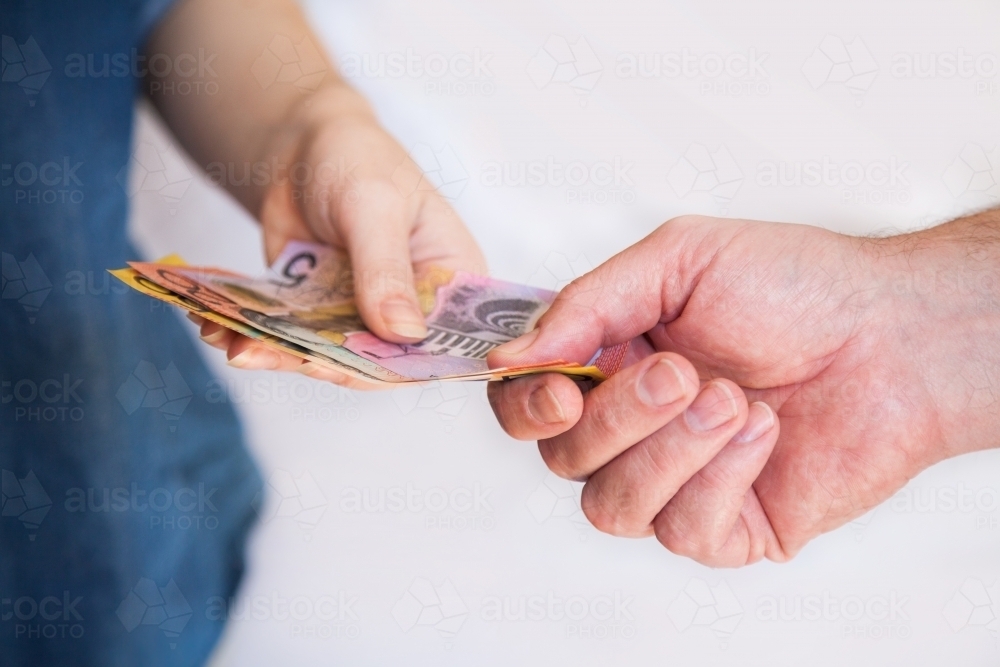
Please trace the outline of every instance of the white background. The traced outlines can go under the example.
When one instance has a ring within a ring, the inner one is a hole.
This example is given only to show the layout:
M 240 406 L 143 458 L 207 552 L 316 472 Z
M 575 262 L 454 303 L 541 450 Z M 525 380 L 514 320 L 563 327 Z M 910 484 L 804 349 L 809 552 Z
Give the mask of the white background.
M 553 664 L 856 665 L 1000 665 L 996 620 L 1000 606 L 1000 455 L 993 451 L 949 461 L 921 475 L 898 497 L 858 521 L 814 541 L 791 563 L 717 572 L 671 554 L 653 540 L 613 539 L 590 528 L 574 503 L 579 489 L 549 476 L 532 444 L 514 442 L 497 428 L 480 383 L 352 395 L 298 376 L 236 371 L 225 366 L 221 352 L 204 350 L 245 420 L 249 442 L 266 478 L 294 481 L 284 501 L 272 491 L 266 510 L 279 513 L 256 529 L 238 609 L 248 601 L 262 612 L 230 622 L 215 665 Z M 383 121 L 408 149 L 437 152 L 440 164 L 423 163 L 447 189 L 499 277 L 554 288 L 641 238 L 669 217 L 690 212 L 799 222 L 857 234 L 919 227 L 998 200 L 1000 176 L 1000 6 L 995 2 L 507 2 L 412 2 L 311 2 L 310 14 L 328 50 L 342 61 L 409 53 L 434 67 L 457 54 L 486 61 L 480 72 L 392 76 L 361 72 L 350 79 L 370 98 Z M 259 234 L 250 219 L 229 198 L 196 176 L 178 202 L 144 191 L 134 197 L 133 234 L 147 257 L 178 251 L 190 261 L 255 272 L 262 268 Z M 550 159 L 556 165 L 620 163 L 619 183 L 596 178 L 575 186 L 553 179 L 539 186 L 491 183 L 490 170 Z M 689 54 L 691 74 L 624 77 L 617 67 L 631 55 L 678 54 Z M 767 169 L 825 162 L 835 176 L 820 184 L 768 185 Z M 422 496 L 400 511 L 352 510 L 349 499 L 408 487 Z M 514 606 L 535 596 L 571 603 L 571 620 L 560 603 L 530 619 L 494 618 L 496 601 Z M 761 65 L 751 76 L 710 75 L 721 58 L 754 53 Z M 827 596 L 818 617 L 773 619 L 768 612 L 777 603 L 786 609 Z M 137 140 L 172 150 L 155 120 L 142 110 Z M 932 57 L 970 55 L 970 76 L 944 68 L 926 76 Z M 564 43 L 577 48 L 552 81 L 553 60 Z M 841 44 L 854 44 L 851 61 L 834 69 L 830 58 Z M 282 616 L 281 600 L 295 600 L 298 619 Z M 897 165 L 896 182 L 883 182 L 880 165 Z M 917 59 L 924 77 L 897 69 Z M 844 186 L 859 170 L 869 169 L 871 178 Z M 293 517 L 296 501 L 315 509 Z M 344 601 L 343 608 L 318 605 L 322 599 Z M 703 163 L 698 144 L 716 160 Z M 582 619 L 581 599 L 594 604 Z M 442 510 L 442 491 L 455 499 Z

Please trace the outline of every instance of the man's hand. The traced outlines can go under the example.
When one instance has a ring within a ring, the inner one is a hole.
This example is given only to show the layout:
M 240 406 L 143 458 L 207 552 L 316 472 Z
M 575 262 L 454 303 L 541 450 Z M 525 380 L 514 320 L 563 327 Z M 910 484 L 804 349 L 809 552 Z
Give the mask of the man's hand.
M 892 495 L 914 475 L 943 458 L 998 445 L 1000 408 L 1000 215 L 989 212 L 923 232 L 887 239 L 857 239 L 806 226 L 693 217 L 676 219 L 566 288 L 532 333 L 495 350 L 488 359 L 494 367 L 558 358 L 586 362 L 597 349 L 633 339 L 633 364 L 584 395 L 567 377 L 549 375 L 490 384 L 489 397 L 502 426 L 515 438 L 536 439 L 547 466 L 562 477 L 587 480 L 580 503 L 588 518 L 602 531 L 625 536 L 653 535 L 670 550 L 712 566 L 740 566 L 762 558 L 786 561 L 817 535 L 848 522 Z
M 147 54 L 166 53 L 174 62 L 185 54 L 207 52 L 212 55 L 219 93 L 199 96 L 159 95 L 150 87 L 150 97 L 189 152 L 262 223 L 267 261 L 274 259 L 289 239 L 319 241 L 348 252 L 352 263 L 356 302 L 365 325 L 382 339 L 400 343 L 419 341 L 427 332 L 414 289 L 414 279 L 431 266 L 485 273 L 485 259 L 459 217 L 428 183 L 404 150 L 379 124 L 363 98 L 338 78 L 293 0 L 271 0 L 250 5 L 233 0 L 181 0 L 156 29 L 147 46 Z M 211 322 L 200 322 L 203 340 L 226 351 L 232 365 L 248 369 L 294 370 L 351 387 L 366 388 L 366 383 L 261 345 Z M 255 64 L 277 36 L 299 46 L 296 57 L 311 59 L 308 70 L 323 74 L 315 86 L 300 88 L 290 82 L 262 82 L 255 76 Z M 182 85 L 179 80 L 163 82 L 162 89 Z

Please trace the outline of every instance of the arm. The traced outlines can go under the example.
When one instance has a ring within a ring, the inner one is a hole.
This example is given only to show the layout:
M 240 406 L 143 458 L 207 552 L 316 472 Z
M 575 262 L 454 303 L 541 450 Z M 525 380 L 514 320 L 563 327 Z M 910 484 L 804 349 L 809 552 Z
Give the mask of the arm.
M 597 528 L 618 535 L 655 535 L 668 549 L 714 566 L 744 565 L 765 557 L 778 561 L 790 559 L 811 539 L 859 516 L 886 499 L 920 471 L 946 458 L 1000 444 L 1000 213 L 994 209 L 928 230 L 886 239 L 858 239 L 807 226 L 692 217 L 674 220 L 566 288 L 532 333 L 492 352 L 491 364 L 529 363 L 550 357 L 584 361 L 595 349 L 634 338 L 649 355 L 583 396 L 567 378 L 544 376 L 490 386 L 491 403 L 504 428 L 515 437 L 538 440 L 542 456 L 557 475 L 587 480 L 580 504 Z
M 365 100 L 339 78 L 293 0 L 267 0 L 251 3 L 234 0 L 180 0 L 159 24 L 147 43 L 147 54 L 166 54 L 174 63 L 181 54 L 207 54 L 219 89 L 213 94 L 157 94 L 157 89 L 177 89 L 186 79 L 175 67 L 150 94 L 152 101 L 188 152 L 262 223 L 267 257 L 273 258 L 289 239 L 319 240 L 349 252 L 355 273 L 356 299 L 364 322 L 380 337 L 396 342 L 413 342 L 427 335 L 414 290 L 414 275 L 432 266 L 482 272 L 486 267 L 480 251 L 454 211 L 429 186 L 401 146 L 383 130 Z M 260 347 L 206 323 L 201 333 L 216 346 L 225 348 L 240 367 L 294 369 L 299 361 Z M 300 68 L 311 76 L 294 82 L 284 81 L 262 56 L 271 47 L 297 47 Z

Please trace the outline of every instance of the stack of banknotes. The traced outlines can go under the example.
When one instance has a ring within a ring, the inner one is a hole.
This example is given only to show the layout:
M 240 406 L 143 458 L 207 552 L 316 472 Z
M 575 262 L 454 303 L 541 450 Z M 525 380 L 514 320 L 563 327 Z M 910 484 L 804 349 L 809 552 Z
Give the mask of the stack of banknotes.
M 354 281 L 347 256 L 327 246 L 295 241 L 288 244 L 263 277 L 254 278 L 216 268 L 190 266 L 175 254 L 154 262 L 129 262 L 129 267 L 110 271 L 114 276 L 141 293 L 175 305 L 269 346 L 374 384 L 392 385 L 412 382 L 470 380 L 498 380 L 549 371 L 600 381 L 619 370 L 627 349 L 627 343 L 600 351 L 585 365 L 556 359 L 544 364 L 490 369 L 485 358 L 492 349 L 531 330 L 557 295 L 549 290 L 525 286 L 459 271 L 433 270 L 419 280 L 416 288 L 430 335 L 415 344 L 395 344 L 380 339 L 365 328 L 353 299 Z

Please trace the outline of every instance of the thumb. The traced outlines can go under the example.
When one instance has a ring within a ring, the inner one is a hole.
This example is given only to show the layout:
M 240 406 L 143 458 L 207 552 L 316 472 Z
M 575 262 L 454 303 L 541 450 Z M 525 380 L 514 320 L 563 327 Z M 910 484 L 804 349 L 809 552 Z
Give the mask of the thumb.
M 268 266 L 273 263 L 288 242 L 295 240 L 304 241 L 317 241 L 316 237 L 309 229 L 298 206 L 293 198 L 293 190 L 290 180 L 268 189 L 261 204 L 260 217 L 262 228 L 265 254 Z
M 415 289 L 410 244 L 413 215 L 406 203 L 395 193 L 381 193 L 368 191 L 345 214 L 344 234 L 353 269 L 355 301 L 364 324 L 379 338 L 395 343 L 413 343 L 426 337 L 428 332 Z
M 584 364 L 591 360 L 598 350 L 629 341 L 651 329 L 661 322 L 668 322 L 678 316 L 697 282 L 698 263 L 707 264 L 713 253 L 689 253 L 690 245 L 680 236 L 687 225 L 679 219 L 664 224 L 654 233 L 610 259 L 589 273 L 575 280 L 563 289 L 532 331 L 493 350 L 487 358 L 491 368 L 544 363 L 559 360 Z

